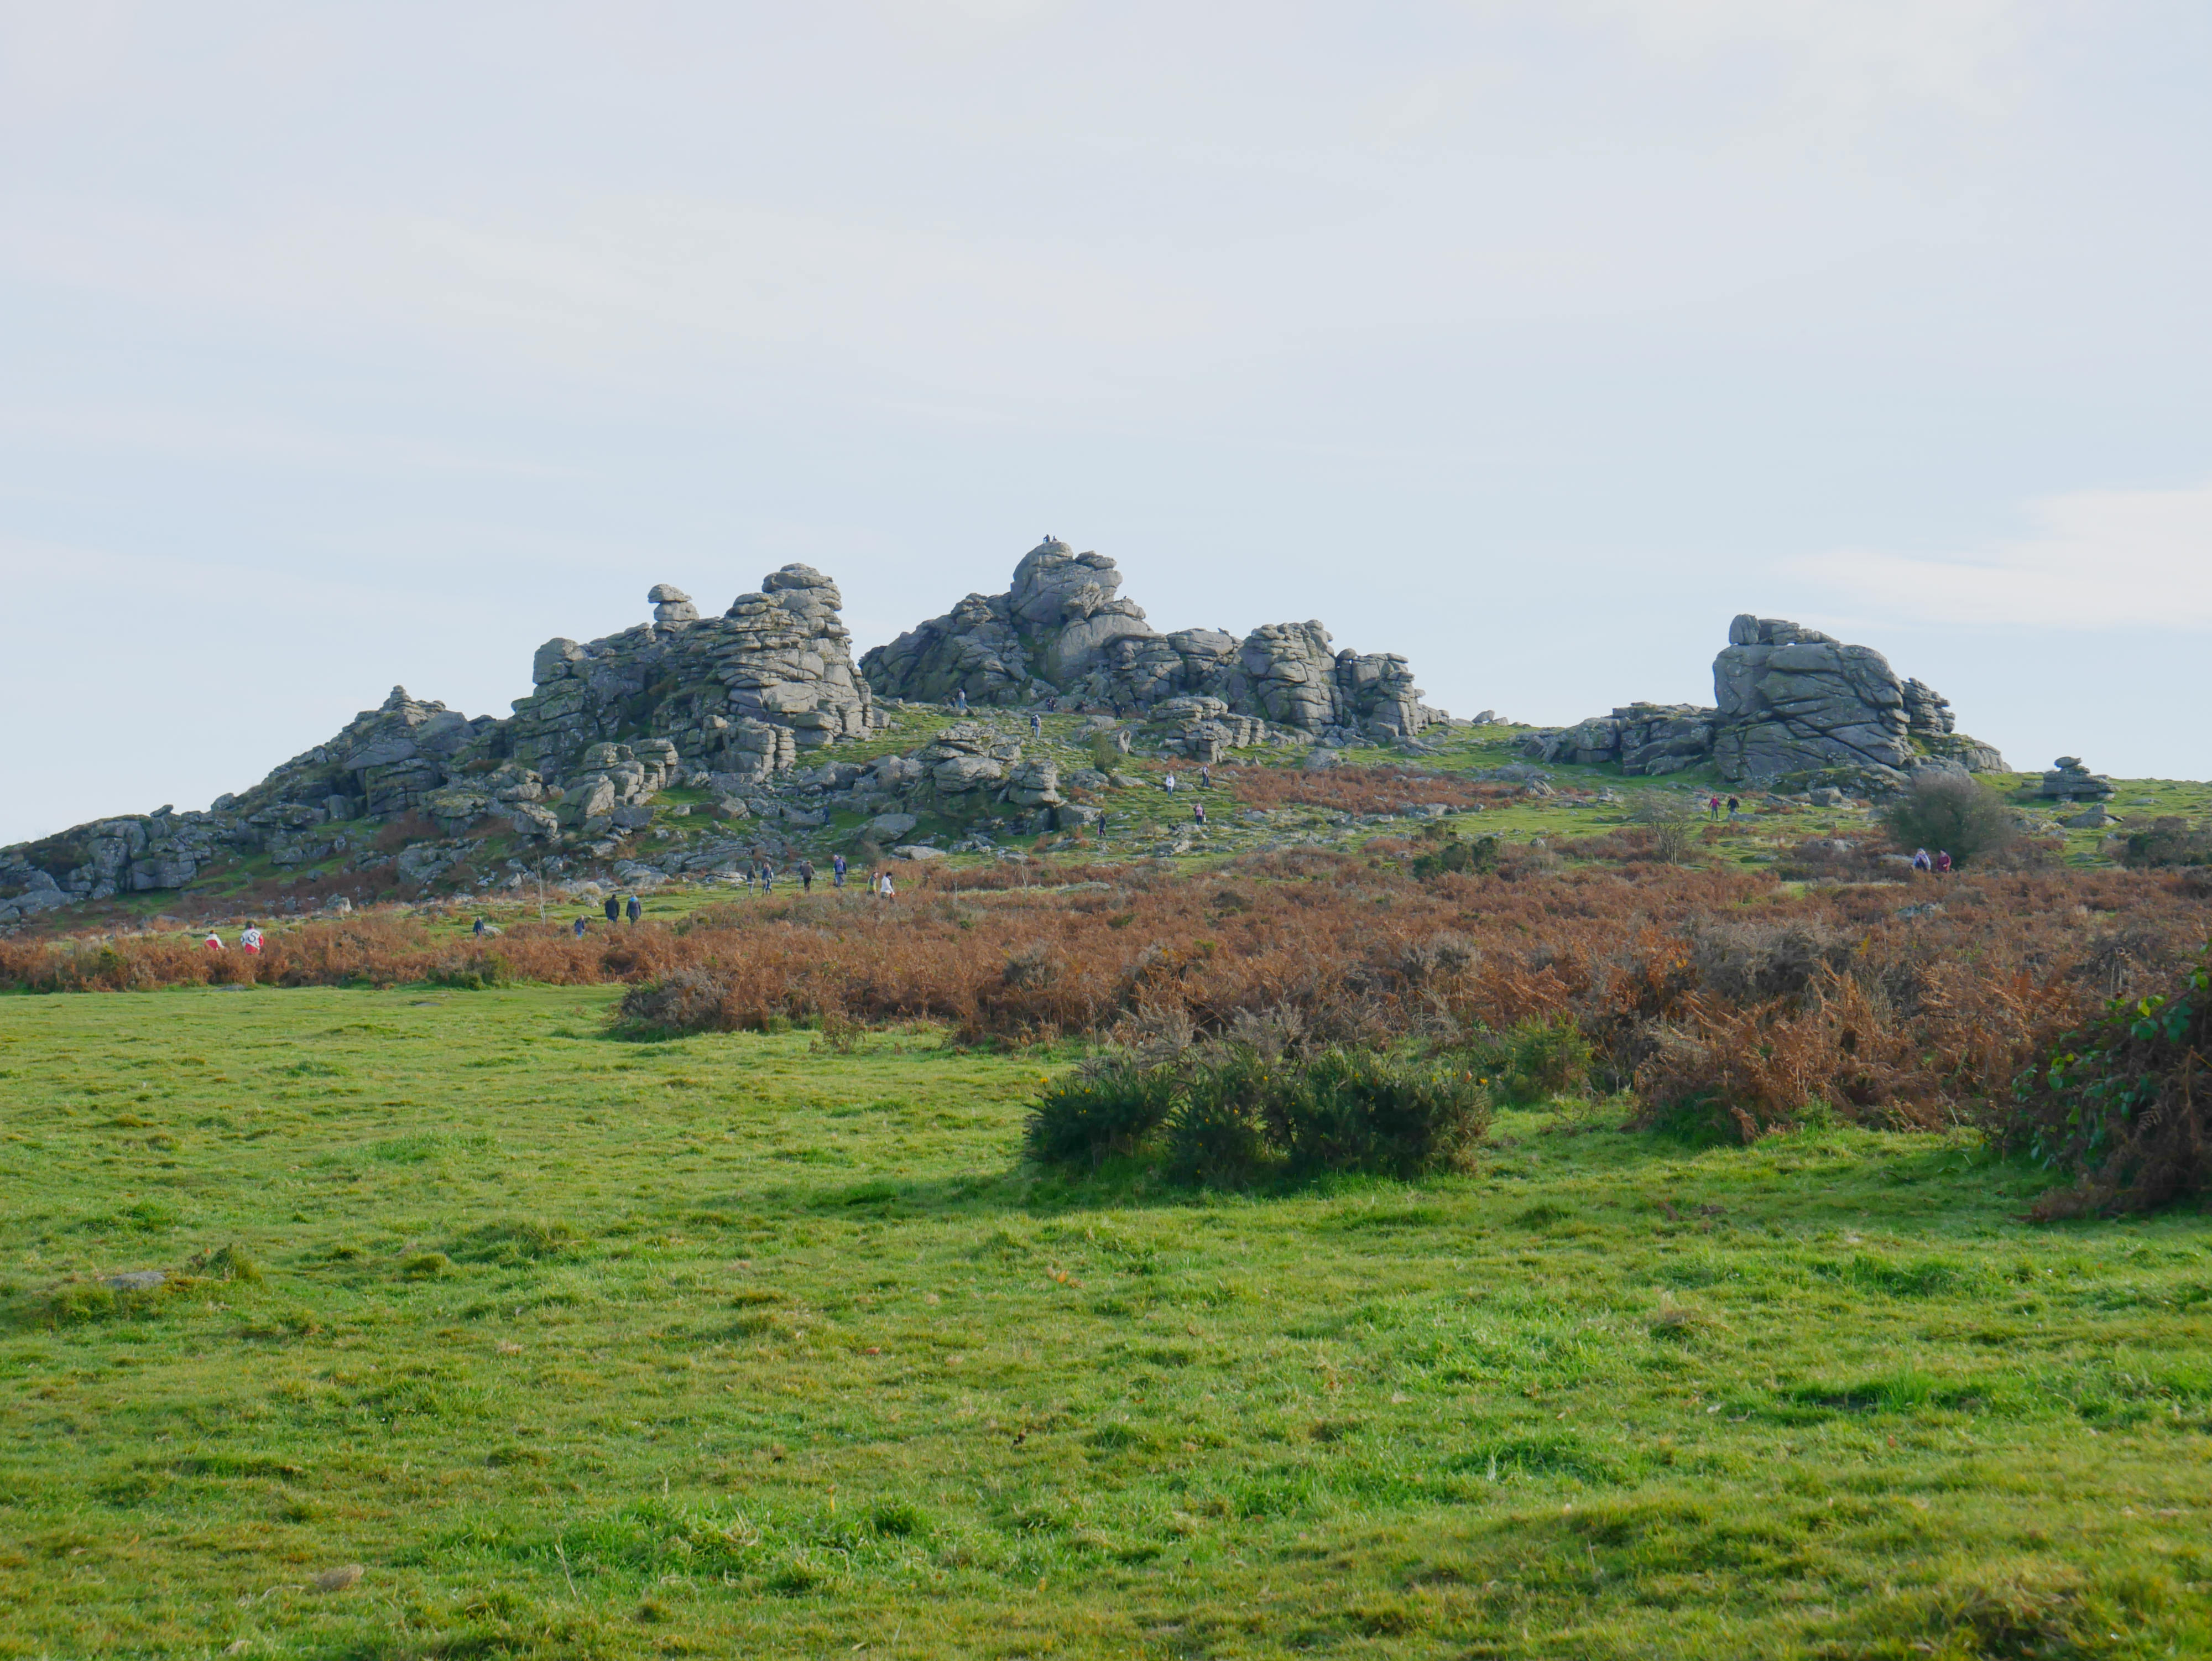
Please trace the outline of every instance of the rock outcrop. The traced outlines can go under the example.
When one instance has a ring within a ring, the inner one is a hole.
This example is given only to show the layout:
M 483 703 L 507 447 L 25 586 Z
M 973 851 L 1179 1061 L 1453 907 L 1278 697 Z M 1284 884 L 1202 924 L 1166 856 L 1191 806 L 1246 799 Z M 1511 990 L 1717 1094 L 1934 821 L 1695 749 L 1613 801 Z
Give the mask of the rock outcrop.
M 679 779 L 713 780 L 732 800 L 790 768 L 801 753 L 868 733 L 876 724 L 873 694 L 854 665 L 836 584 L 812 568 L 793 563 L 769 575 L 758 593 L 740 595 L 722 618 L 703 619 L 687 594 L 665 583 L 648 591 L 654 621 L 586 643 L 556 638 L 535 654 L 532 691 L 506 719 L 467 716 L 397 687 L 379 708 L 361 713 L 332 739 L 283 764 L 248 792 L 219 798 L 206 812 L 160 812 L 104 819 L 0 853 L 0 927 L 76 902 L 186 885 L 215 861 L 263 854 L 279 871 L 345 858 L 398 867 L 408 880 L 428 880 L 463 851 L 404 845 L 394 856 L 368 848 L 384 824 L 400 824 L 408 843 L 456 839 L 486 823 L 524 838 L 611 848 L 610 838 L 649 822 L 653 797 Z
M 2108 776 L 2091 773 L 2078 757 L 2057 757 L 2051 768 L 2042 775 L 2039 794 L 2045 799 L 2101 800 L 2114 794 L 2116 787 Z
M 1737 616 L 1713 666 L 1716 706 L 1633 704 L 1565 729 L 1534 734 L 1523 748 L 1537 759 L 1617 763 L 1629 774 L 1663 774 L 1711 763 L 1726 782 L 1765 785 L 1782 782 L 1895 789 L 1923 767 L 1968 772 L 2004 770 L 1997 751 L 1958 733 L 1948 701 L 1917 679 L 1899 679 L 1881 654 L 1788 621 Z
M 1224 631 L 1197 628 L 1164 635 L 1151 628 L 1141 608 L 1120 594 L 1121 575 L 1111 559 L 1048 537 L 1018 562 L 1008 593 L 968 596 L 945 615 L 924 623 L 862 657 L 861 672 L 879 696 L 944 703 L 963 695 L 969 703 L 1141 713 L 1173 700 L 1215 699 L 1229 712 L 1346 743 L 1412 736 L 1443 716 L 1423 705 L 1404 657 L 1333 650 L 1330 635 L 1319 622 L 1275 624 L 1255 629 L 1241 642 Z

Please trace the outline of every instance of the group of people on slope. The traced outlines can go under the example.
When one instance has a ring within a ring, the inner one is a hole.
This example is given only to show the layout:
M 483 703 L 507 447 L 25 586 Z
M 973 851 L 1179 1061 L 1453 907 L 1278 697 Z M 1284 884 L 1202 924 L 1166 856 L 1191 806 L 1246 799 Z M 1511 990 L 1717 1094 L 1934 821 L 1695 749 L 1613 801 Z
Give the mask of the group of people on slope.
M 1936 873 L 1948 873 L 1953 869 L 1953 860 L 1948 851 L 1939 850 L 1932 855 L 1924 847 L 1917 849 L 1912 858 L 1911 866 L 1916 872 Z
M 241 949 L 248 954 L 258 955 L 262 952 L 264 936 L 256 922 L 248 922 L 240 936 L 239 943 Z M 228 949 L 216 928 L 211 926 L 204 941 L 204 948 L 210 952 L 218 952 Z

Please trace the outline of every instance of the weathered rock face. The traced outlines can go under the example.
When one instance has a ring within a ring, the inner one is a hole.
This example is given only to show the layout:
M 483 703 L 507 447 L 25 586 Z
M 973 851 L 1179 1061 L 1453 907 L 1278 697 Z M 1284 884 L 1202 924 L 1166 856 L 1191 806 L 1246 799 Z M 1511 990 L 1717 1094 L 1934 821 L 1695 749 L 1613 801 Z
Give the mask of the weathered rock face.
M 740 596 L 721 619 L 701 619 L 681 591 L 657 585 L 656 621 L 587 644 L 557 639 L 539 648 L 532 668 L 537 691 L 518 703 L 505 731 L 503 753 L 550 776 L 563 776 L 589 745 L 649 737 L 669 740 L 693 767 L 764 777 L 789 764 L 793 751 L 865 734 L 872 726 L 872 692 L 854 667 L 835 582 L 810 567 L 793 563 L 769 575 L 761 593 Z
M 878 695 L 943 703 L 963 694 L 970 703 L 1139 711 L 1187 697 L 1216 699 L 1229 711 L 1311 733 L 1341 733 L 1345 740 L 1412 735 L 1442 716 L 1425 707 L 1403 657 L 1334 651 L 1327 630 L 1318 622 L 1263 625 L 1241 642 L 1220 630 L 1192 629 L 1164 635 L 1151 628 L 1141 608 L 1120 595 L 1121 576 L 1111 559 L 1049 538 L 1021 558 L 1005 596 L 969 595 L 945 616 L 927 621 L 861 659 L 862 672 Z
M 2091 773 L 2078 757 L 2058 757 L 2051 768 L 2042 775 L 2039 793 L 2044 798 L 2057 800 L 2102 800 L 2113 794 L 2116 788 L 2109 777 Z
M 1879 651 L 1846 644 L 1792 623 L 1743 615 L 1731 624 L 1729 645 L 1714 660 L 1717 711 L 1715 758 L 1723 779 L 1747 781 L 1836 768 L 1902 769 L 1913 755 L 1902 683 Z
M 1992 748 L 1957 733 L 1948 702 L 1923 682 L 1899 679 L 1882 654 L 1790 622 L 1743 614 L 1731 623 L 1729 644 L 1713 662 L 1717 707 L 1632 704 L 1573 727 L 1533 735 L 1523 748 L 1539 759 L 1619 763 L 1627 774 L 1664 774 L 1711 762 L 1730 783 L 1768 783 L 1782 779 L 1832 774 L 1869 788 L 1901 786 L 1914 771 L 1930 766 L 1960 771 L 2003 770 L 2003 758 Z

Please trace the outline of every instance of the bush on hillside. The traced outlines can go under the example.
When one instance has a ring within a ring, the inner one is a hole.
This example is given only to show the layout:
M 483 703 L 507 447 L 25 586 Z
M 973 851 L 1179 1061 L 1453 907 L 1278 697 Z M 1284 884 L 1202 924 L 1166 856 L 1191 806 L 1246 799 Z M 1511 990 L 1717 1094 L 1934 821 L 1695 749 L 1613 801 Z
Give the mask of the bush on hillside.
M 1904 794 L 1882 808 L 1881 817 L 1892 839 L 1903 848 L 1948 852 L 1957 865 L 1984 860 L 2011 847 L 2019 838 L 2016 812 L 2001 797 L 1969 777 L 1954 773 L 1923 773 Z
M 2063 1039 L 2045 1064 L 2023 1075 L 1999 1128 L 2005 1144 L 2077 1179 L 2072 1186 L 2045 1194 L 2033 1210 L 2038 1219 L 2152 1208 L 2205 1190 L 2212 1179 L 2212 950 L 2206 952 L 2166 994 L 2113 1001 L 2097 1022 Z
M 1176 1104 L 1177 1080 L 1172 1068 L 1143 1066 L 1127 1057 L 1109 1056 L 1086 1062 L 1043 1091 L 1028 1118 L 1024 1139 L 1030 1155 L 1043 1163 L 1096 1163 L 1109 1154 L 1133 1154 L 1168 1116 Z
M 1438 846 L 1416 855 L 1409 868 L 1417 879 L 1426 879 L 1446 873 L 1477 875 L 1495 873 L 1500 867 L 1500 839 L 1495 836 L 1484 836 L 1468 842 L 1455 837 L 1443 839 Z
M 1632 811 L 1631 818 L 1649 833 L 1652 856 L 1664 864 L 1684 865 L 1698 840 L 1699 821 L 1694 804 L 1689 798 L 1670 791 L 1644 791 Z
M 1572 1016 L 1562 1013 L 1522 1020 L 1501 1031 L 1479 1032 L 1464 1048 L 1464 1059 L 1497 1100 L 1510 1105 L 1529 1106 L 1584 1089 L 1589 1081 L 1593 1061 L 1592 1044 Z
M 2122 861 L 2129 868 L 2212 866 L 2212 824 L 2192 828 L 2185 819 L 2177 817 L 2160 817 L 2146 830 L 2128 834 Z
M 1030 1116 L 1025 1142 L 1032 1156 L 1047 1164 L 1094 1163 L 1109 1153 L 1132 1153 L 1158 1142 L 1168 1174 L 1178 1181 L 1218 1187 L 1244 1186 L 1273 1170 L 1305 1176 L 1325 1171 L 1362 1171 L 1406 1177 L 1462 1167 L 1489 1124 L 1488 1097 L 1468 1070 L 1406 1062 L 1370 1050 L 1332 1049 L 1304 1060 L 1271 1060 L 1241 1046 L 1222 1046 L 1207 1054 L 1148 1065 L 1121 1056 L 1094 1063 L 1043 1092 Z

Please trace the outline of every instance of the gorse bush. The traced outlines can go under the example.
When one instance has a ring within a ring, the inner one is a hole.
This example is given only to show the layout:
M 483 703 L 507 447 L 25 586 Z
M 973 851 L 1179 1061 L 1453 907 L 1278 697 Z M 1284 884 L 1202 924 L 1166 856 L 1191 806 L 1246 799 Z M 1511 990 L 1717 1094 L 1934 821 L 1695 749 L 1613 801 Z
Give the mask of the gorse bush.
M 1468 1069 L 1407 1062 L 1370 1050 L 1331 1049 L 1300 1061 L 1270 1060 L 1242 1047 L 1224 1047 L 1209 1055 L 1148 1066 L 1119 1059 L 1082 1070 L 1043 1092 L 1031 1115 L 1026 1144 L 1033 1156 L 1046 1163 L 1094 1162 L 1106 1153 L 1158 1153 L 1169 1176 L 1179 1181 L 1218 1187 L 1244 1186 L 1270 1173 L 1307 1176 L 1326 1171 L 1362 1171 L 1406 1177 L 1462 1167 L 1489 1125 L 1489 1099 Z
M 2123 862 L 2130 868 L 2151 868 L 2168 867 L 2212 866 L 2212 825 L 2194 827 L 2179 817 L 2160 817 L 2146 830 L 2130 832 L 2125 841 Z
M 1134 1153 L 1175 1107 L 1177 1081 L 1170 1068 L 1144 1067 L 1124 1056 L 1089 1061 L 1046 1089 L 1029 1116 L 1024 1141 L 1031 1157 L 1046 1163 L 1096 1162 L 1109 1155 Z
M 2036 1209 L 2039 1217 L 2148 1208 L 2206 1190 L 2212 1179 L 2212 948 L 2208 950 L 2167 994 L 2113 1001 L 2098 1021 L 2063 1039 L 2044 1065 L 2022 1076 L 2000 1128 L 2004 1141 L 2051 1168 L 2075 1175 L 2074 1185 L 2044 1195 Z
M 1496 836 L 1484 836 L 1470 842 L 1454 837 L 1444 839 L 1439 846 L 1417 855 L 1409 867 L 1415 877 L 1425 879 L 1448 873 L 1477 875 L 1495 873 L 1500 867 L 1500 841 Z
M 1503 1031 L 1480 1033 L 1464 1047 L 1465 1062 L 1498 1101 L 1511 1105 L 1534 1105 L 1557 1096 L 1578 1092 L 1589 1084 L 1594 1058 L 1593 1045 L 1571 1015 L 1561 1013 L 1522 1020 Z
M 1490 1123 L 1489 1100 L 1474 1074 L 1462 1068 L 1404 1062 L 1373 1051 L 1340 1050 L 1327 1050 L 1300 1068 L 1277 1070 L 1278 1081 L 1262 1092 L 1261 1111 L 1272 1144 L 1295 1174 L 1354 1170 L 1403 1177 L 1462 1167 Z
M 1921 775 L 1905 793 L 1882 809 L 1881 817 L 1892 839 L 1901 846 L 1948 852 L 1956 863 L 1984 860 L 2009 847 L 2019 839 L 2017 812 L 1994 792 L 1966 776 L 1944 773 Z

